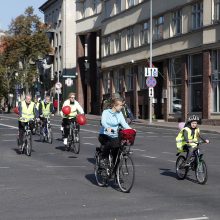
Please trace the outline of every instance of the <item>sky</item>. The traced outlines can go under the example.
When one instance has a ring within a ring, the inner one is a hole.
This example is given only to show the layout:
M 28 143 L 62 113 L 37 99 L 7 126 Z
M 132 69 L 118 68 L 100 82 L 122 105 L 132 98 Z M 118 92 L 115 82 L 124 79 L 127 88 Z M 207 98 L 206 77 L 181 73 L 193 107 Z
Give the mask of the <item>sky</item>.
M 0 29 L 3 30 L 8 30 L 8 28 L 10 24 L 12 19 L 14 19 L 18 16 L 24 13 L 25 9 L 30 6 L 33 6 L 34 10 L 34 14 L 37 14 L 41 19 L 43 22 L 43 17 L 44 17 L 42 12 L 40 12 L 38 8 L 48 0 L 3 0 L 4 2 L 5 3 L 1 2 L 0 11 Z

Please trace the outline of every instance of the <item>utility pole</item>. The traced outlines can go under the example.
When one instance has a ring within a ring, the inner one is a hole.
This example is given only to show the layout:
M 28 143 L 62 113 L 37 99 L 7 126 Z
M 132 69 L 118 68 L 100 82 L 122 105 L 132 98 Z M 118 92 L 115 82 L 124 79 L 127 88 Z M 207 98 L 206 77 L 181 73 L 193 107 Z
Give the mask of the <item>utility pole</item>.
M 152 68 L 152 0 L 150 0 L 150 68 Z M 153 123 L 152 122 L 152 109 L 153 97 L 149 97 L 149 124 Z

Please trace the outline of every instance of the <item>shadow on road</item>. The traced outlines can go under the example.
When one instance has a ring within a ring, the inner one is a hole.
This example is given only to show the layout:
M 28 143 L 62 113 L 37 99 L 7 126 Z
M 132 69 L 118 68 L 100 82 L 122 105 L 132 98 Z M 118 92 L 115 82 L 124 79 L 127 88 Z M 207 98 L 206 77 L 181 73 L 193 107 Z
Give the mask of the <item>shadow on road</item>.
M 66 147 L 64 146 L 59 146 L 57 147 L 54 148 L 62 151 L 66 151 Z
M 175 172 L 171 171 L 171 169 L 166 169 L 160 168 L 160 174 L 165 176 L 174 177 L 172 178 L 177 178 L 177 176 Z
M 85 178 L 89 181 L 94 185 L 98 186 L 97 181 L 96 183 L 95 175 L 93 174 L 89 174 L 85 175 Z
M 90 162 L 90 163 L 95 165 L 95 158 L 87 158 L 88 162 Z
M 14 150 L 19 156 L 21 153 L 21 151 L 17 148 L 12 148 L 12 150 Z M 32 148 L 32 151 L 30 152 L 35 152 Z

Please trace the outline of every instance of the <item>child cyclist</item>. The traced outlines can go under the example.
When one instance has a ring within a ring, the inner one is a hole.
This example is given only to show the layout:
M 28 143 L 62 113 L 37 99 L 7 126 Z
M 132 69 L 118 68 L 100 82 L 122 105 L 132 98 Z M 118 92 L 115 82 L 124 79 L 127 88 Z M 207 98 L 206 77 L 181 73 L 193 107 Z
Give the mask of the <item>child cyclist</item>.
M 185 166 L 189 166 L 190 164 L 190 159 L 193 153 L 194 149 L 195 148 L 197 147 L 197 143 L 199 140 L 200 139 L 206 143 L 209 143 L 209 140 L 202 138 L 200 134 L 200 130 L 198 126 L 199 121 L 200 123 L 200 119 L 198 116 L 194 115 L 193 115 L 189 117 L 188 120 L 185 125 L 181 130 L 176 138 L 177 150 L 180 152 L 186 151 L 187 152 Z

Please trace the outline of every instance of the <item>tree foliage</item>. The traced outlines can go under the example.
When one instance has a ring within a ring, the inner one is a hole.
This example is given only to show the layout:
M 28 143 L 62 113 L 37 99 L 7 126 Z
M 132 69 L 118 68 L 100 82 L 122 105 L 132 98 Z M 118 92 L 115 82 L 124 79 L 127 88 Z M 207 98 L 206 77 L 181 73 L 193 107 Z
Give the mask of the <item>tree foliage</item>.
M 32 85 L 37 73 L 36 69 L 36 65 L 31 65 L 31 63 L 34 64 L 36 60 L 40 58 L 44 58 L 51 50 L 50 44 L 46 34 L 47 27 L 43 24 L 41 22 L 38 16 L 34 14 L 33 7 L 28 7 L 23 14 L 13 19 L 9 28 L 8 35 L 3 39 L 4 43 L 4 50 L 0 57 L 0 80 L 8 76 L 14 77 L 13 73 L 18 72 L 18 78 L 21 82 L 25 83 L 26 93 Z M 5 71 L 6 67 L 10 71 L 10 75 Z M 5 90 L 9 91 L 9 87 Z M 8 86 L 11 86 L 9 82 Z M 10 81 L 13 82 L 13 80 Z

